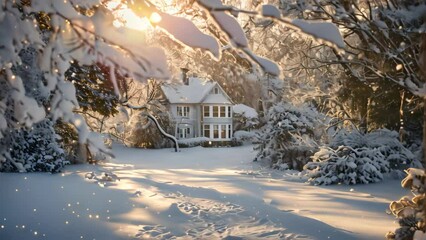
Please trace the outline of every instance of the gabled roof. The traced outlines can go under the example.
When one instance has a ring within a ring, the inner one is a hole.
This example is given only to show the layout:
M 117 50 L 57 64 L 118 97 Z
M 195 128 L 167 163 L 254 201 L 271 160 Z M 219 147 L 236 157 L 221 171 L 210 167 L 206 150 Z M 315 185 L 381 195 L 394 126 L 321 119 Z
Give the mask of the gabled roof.
M 163 85 L 161 88 L 165 96 L 170 103 L 185 103 L 190 104 L 207 102 L 205 103 L 232 103 L 229 97 L 223 90 L 217 82 L 209 80 L 204 80 L 199 78 L 193 77 L 188 78 L 189 84 L 187 85 L 180 84 L 168 85 Z M 210 91 L 217 85 L 223 94 L 211 95 L 209 95 Z

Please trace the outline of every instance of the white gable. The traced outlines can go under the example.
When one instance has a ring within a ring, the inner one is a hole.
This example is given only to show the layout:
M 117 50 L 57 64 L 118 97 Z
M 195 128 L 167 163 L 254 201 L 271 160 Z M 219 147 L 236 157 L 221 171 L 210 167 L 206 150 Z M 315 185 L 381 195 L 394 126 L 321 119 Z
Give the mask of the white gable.
M 161 88 L 170 103 L 187 103 L 191 104 L 198 103 L 231 103 L 228 96 L 224 93 L 222 88 L 215 82 L 208 80 L 204 80 L 190 76 L 188 85 L 179 84 L 162 86 Z M 216 86 L 217 86 L 219 90 L 219 94 L 210 94 L 211 90 Z
M 213 93 L 213 91 L 210 91 L 205 97 L 202 101 L 202 103 L 210 104 L 214 103 L 223 104 L 231 104 L 231 102 L 229 98 L 223 90 L 217 83 L 216 86 L 211 89 L 218 88 L 218 93 L 216 94 Z

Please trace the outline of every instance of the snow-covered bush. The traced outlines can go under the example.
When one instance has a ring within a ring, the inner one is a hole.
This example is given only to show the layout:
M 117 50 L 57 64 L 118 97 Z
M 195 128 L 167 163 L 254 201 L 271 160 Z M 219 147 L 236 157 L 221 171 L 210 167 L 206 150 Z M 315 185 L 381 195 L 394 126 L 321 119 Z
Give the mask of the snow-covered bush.
M 257 141 L 257 132 L 253 131 L 248 131 L 240 130 L 235 132 L 234 131 L 233 137 L 234 137 L 236 141 L 243 142 L 253 142 Z
M 419 166 L 419 162 L 416 160 L 414 155 L 399 142 L 397 133 L 386 129 L 381 129 L 370 133 L 364 134 L 357 131 L 353 132 L 349 132 L 341 130 L 330 143 L 328 147 L 321 147 L 319 151 L 312 156 L 313 162 L 306 164 L 304 168 L 310 178 L 309 181 L 315 184 L 325 184 L 325 185 L 337 183 L 351 184 L 379 182 L 383 179 L 383 173 L 387 173 L 393 171 L 398 172 L 411 166 Z
M 204 143 L 209 141 L 209 138 L 205 137 L 198 137 L 194 138 L 180 139 L 178 141 L 180 147 L 193 147 L 202 145 Z
M 397 132 L 386 129 L 379 129 L 366 134 L 356 131 L 349 132 L 342 130 L 338 132 L 331 142 L 330 147 L 334 149 L 338 148 L 340 146 L 349 146 L 353 148 L 361 148 L 363 147 L 371 149 L 377 149 L 385 158 L 385 159 L 389 164 L 390 169 L 395 170 L 401 170 L 401 171 L 410 167 L 421 167 L 420 163 L 414 154 L 409 149 L 405 148 L 399 140 L 399 135 Z
M 4 160 L 0 162 L 0 171 L 9 172 L 50 172 L 54 173 L 60 171 L 64 165 L 68 163 L 65 159 L 64 152 L 58 142 L 58 137 L 55 133 L 52 121 L 47 119 L 34 125 L 31 129 L 19 129 L 11 131 L 0 140 L 0 145 L 10 146 L 10 150 L 4 153 Z
M 271 107 L 268 112 L 268 121 L 259 134 L 259 144 L 255 147 L 259 152 L 254 160 L 260 160 L 265 161 L 275 168 L 286 168 L 302 170 L 304 165 L 310 160 L 310 157 L 316 150 L 317 143 L 321 138 L 324 127 L 323 121 L 324 116 L 318 112 L 315 108 L 308 106 L 297 107 L 290 104 L 281 102 Z
M 309 181 L 317 185 L 327 185 L 337 183 L 352 184 L 377 182 L 383 180 L 383 173 L 390 172 L 389 162 L 386 161 L 384 155 L 377 149 L 371 149 L 364 147 L 354 149 L 348 146 L 341 146 L 335 149 L 323 147 L 312 156 L 313 162 L 307 163 L 303 168 L 308 171 Z
M 404 197 L 397 201 L 392 202 L 389 207 L 393 215 L 395 215 L 399 220 L 400 228 L 396 229 L 395 232 L 390 232 L 386 234 L 387 239 L 403 240 L 410 239 L 425 239 L 426 235 L 425 231 L 426 225 L 424 221 L 424 217 L 426 209 L 424 207 L 424 203 L 426 200 L 425 190 L 426 184 L 426 175 L 423 169 L 410 168 L 405 171 L 408 175 L 401 182 L 402 187 L 410 189 L 414 196 L 412 198 Z
M 256 110 L 250 107 L 243 104 L 238 104 L 233 106 L 233 110 L 234 116 L 233 115 L 234 122 L 233 129 L 236 131 L 242 130 L 247 131 L 249 131 L 255 128 L 259 123 L 258 112 L 257 114 Z

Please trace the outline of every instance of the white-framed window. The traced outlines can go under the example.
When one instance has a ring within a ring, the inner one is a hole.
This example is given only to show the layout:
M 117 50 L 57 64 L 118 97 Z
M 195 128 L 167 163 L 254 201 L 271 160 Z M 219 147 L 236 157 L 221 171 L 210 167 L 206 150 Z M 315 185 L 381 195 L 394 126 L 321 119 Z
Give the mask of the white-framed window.
M 203 136 L 208 138 L 215 139 L 228 139 L 232 138 L 232 125 L 228 124 L 204 124 L 203 127 Z
M 213 125 L 213 139 L 219 139 L 219 125 Z
M 210 117 L 210 111 L 211 113 L 210 109 L 210 106 L 203 106 L 203 116 L 206 117 Z
M 219 92 L 220 92 L 218 87 L 214 87 L 211 91 L 210 93 L 213 94 L 219 94 Z
M 203 107 L 203 117 L 223 118 L 231 118 L 232 114 L 232 111 L 231 106 L 209 105 L 211 106 L 208 105 L 204 106 Z
M 212 114 L 213 112 L 213 117 L 217 117 L 215 118 L 219 117 L 219 106 L 212 106 L 213 109 Z
M 220 138 L 222 139 L 226 139 L 227 137 L 226 138 L 226 133 L 227 125 L 220 125 Z
M 204 137 L 210 138 L 210 131 L 211 133 L 210 129 L 210 125 L 203 125 Z
M 226 116 L 226 106 L 220 106 L 219 116 L 222 118 L 225 118 Z
M 182 117 L 189 117 L 190 112 L 190 108 L 187 106 L 177 106 L 177 116 Z

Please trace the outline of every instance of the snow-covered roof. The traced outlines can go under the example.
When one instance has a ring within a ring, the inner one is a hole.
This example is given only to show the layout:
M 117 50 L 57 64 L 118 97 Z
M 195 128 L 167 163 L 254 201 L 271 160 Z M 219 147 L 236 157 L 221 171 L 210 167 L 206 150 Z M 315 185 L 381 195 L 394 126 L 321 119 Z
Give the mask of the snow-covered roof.
M 188 85 L 181 84 L 167 85 L 162 86 L 161 88 L 165 96 L 170 103 L 186 103 L 190 104 L 199 103 L 231 103 L 227 96 L 222 95 L 224 94 L 209 95 L 212 88 L 216 85 L 220 87 L 215 81 L 210 80 L 206 80 L 194 77 L 191 77 L 188 79 L 189 83 Z

